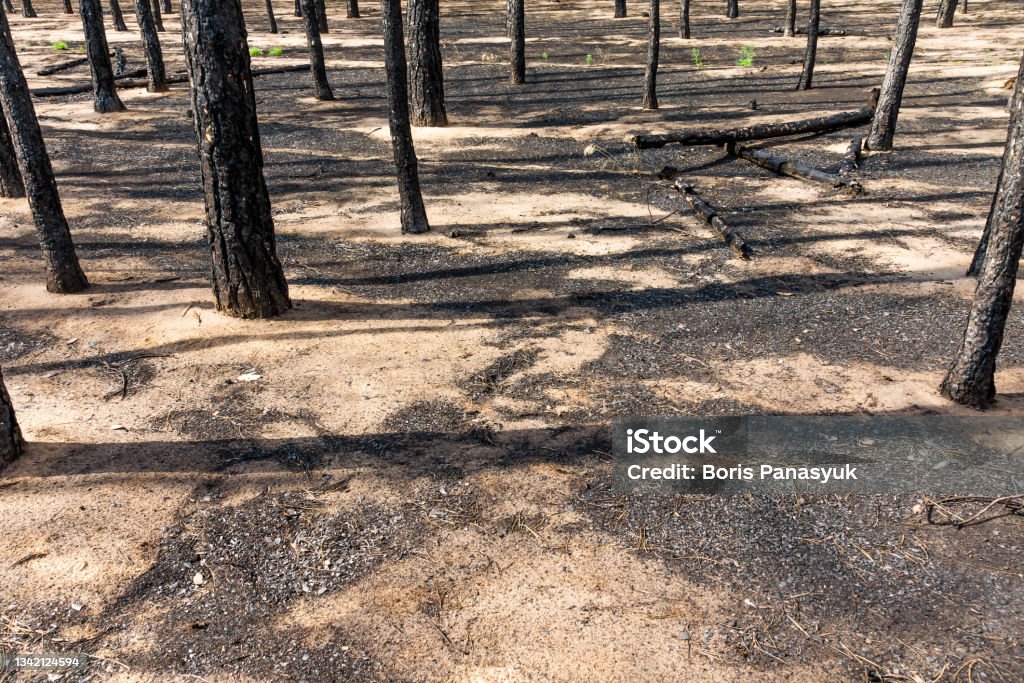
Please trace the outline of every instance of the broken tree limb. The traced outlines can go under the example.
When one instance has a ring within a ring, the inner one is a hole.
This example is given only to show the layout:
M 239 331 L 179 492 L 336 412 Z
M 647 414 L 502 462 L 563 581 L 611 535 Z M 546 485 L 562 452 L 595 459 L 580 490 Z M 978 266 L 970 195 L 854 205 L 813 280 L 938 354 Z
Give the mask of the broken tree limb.
M 740 157 L 777 174 L 827 185 L 834 188 L 843 189 L 855 195 L 861 194 L 863 189 L 859 182 L 840 177 L 773 154 L 769 150 L 761 149 L 753 149 L 730 143 L 727 147 L 727 151 L 731 154 Z
M 817 32 L 819 36 L 846 36 L 847 32 L 844 30 L 828 28 L 820 28 Z M 796 35 L 806 35 L 807 30 L 806 27 L 796 27 L 794 31 Z M 785 27 L 775 27 L 769 30 L 770 33 L 785 33 Z
M 720 236 L 733 253 L 741 259 L 749 260 L 751 253 L 750 249 L 742 237 L 731 228 L 719 215 L 713 207 L 697 195 L 693 185 L 679 178 L 672 187 L 683 196 L 693 211 Z
M 807 119 L 787 122 L 763 124 L 737 128 L 652 135 L 642 135 L 634 136 L 631 141 L 639 149 L 659 148 L 671 144 L 679 144 L 685 146 L 710 145 L 722 145 L 743 141 L 765 139 L 813 133 L 831 132 L 867 124 L 871 122 L 878 96 L 875 88 L 868 107 L 856 110 Z
M 47 76 L 66 70 L 87 64 L 88 64 L 88 57 L 83 57 L 61 62 L 41 69 L 36 72 L 38 76 Z
M 92 92 L 92 87 L 90 83 L 67 86 L 31 89 L 31 94 L 38 98 L 55 97 Z M 309 63 L 279 67 L 251 69 L 252 77 L 284 73 L 309 71 Z M 117 89 L 144 87 L 148 86 L 148 78 L 118 77 L 115 81 Z M 176 73 L 165 78 L 168 84 L 188 83 L 188 75 L 184 73 Z M 146 72 L 142 68 L 141 73 Z
M 859 169 L 861 158 L 861 153 L 863 146 L 863 140 L 862 136 L 855 136 L 848 147 L 844 155 L 839 171 L 839 175 L 843 176 L 851 174 Z

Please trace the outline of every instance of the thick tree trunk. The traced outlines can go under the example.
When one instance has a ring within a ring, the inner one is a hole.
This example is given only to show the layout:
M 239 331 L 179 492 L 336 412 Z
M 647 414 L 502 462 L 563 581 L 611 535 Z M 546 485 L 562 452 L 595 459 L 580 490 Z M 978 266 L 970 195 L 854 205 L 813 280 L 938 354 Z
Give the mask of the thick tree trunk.
M 448 125 L 444 100 L 443 69 L 440 45 L 439 0 L 409 0 L 408 6 L 410 33 L 409 49 L 410 57 L 411 114 L 412 124 L 421 126 L 443 127 Z
M 397 172 L 401 209 L 401 228 L 403 233 L 422 233 L 430 230 L 419 184 L 417 159 L 412 138 L 408 104 L 408 78 L 402 21 L 401 0 L 381 0 L 389 110 L 389 124 Z
M 94 92 L 94 111 L 101 113 L 123 111 L 125 108 L 118 96 L 115 89 L 113 68 L 111 64 L 103 23 L 100 0 L 80 0 L 80 13 L 84 29 Z
M 346 17 L 349 18 L 360 18 L 359 8 L 358 4 L 358 0 L 348 0 L 346 7 L 347 8 Z
M 644 109 L 658 109 L 657 88 L 657 75 L 660 45 L 660 0 L 650 0 L 648 39 L 648 50 L 645 70 L 644 87 L 642 105 Z
M 1012 101 L 1013 105 L 999 183 L 988 222 L 990 228 L 988 248 L 980 270 L 977 287 L 962 341 L 941 387 L 941 392 L 958 403 L 980 408 L 987 406 L 994 399 L 996 391 L 994 380 L 997 356 L 1001 346 L 1007 317 L 1010 310 L 1024 238 L 1024 97 L 1020 96 L 1024 74 L 1024 60 L 1022 60 Z
M 329 33 L 329 27 L 327 19 L 325 0 L 315 0 L 315 6 L 318 29 L 321 34 Z
M 31 0 L 22 0 L 22 8 L 23 16 L 27 18 L 36 18 L 37 15 L 32 5 Z
M 807 44 L 803 68 L 799 82 L 797 86 L 797 90 L 807 90 L 812 87 L 813 75 L 816 59 L 816 51 L 818 31 L 820 24 L 820 0 L 810 0 L 810 12 L 807 33 Z
M 515 85 L 525 83 L 525 13 L 524 0 L 510 0 L 512 11 L 511 19 L 510 52 L 510 82 Z
M 730 19 L 734 19 L 739 17 L 739 11 L 738 0 L 727 0 L 726 17 Z
M 109 0 L 111 15 L 115 30 L 119 32 L 127 31 L 127 27 L 124 21 L 122 11 L 118 0 Z
M 953 26 L 955 13 L 958 4 L 958 0 L 940 0 L 940 4 L 936 18 L 936 28 L 948 28 Z
M 151 11 L 155 28 L 157 32 L 164 32 L 165 30 L 162 20 L 162 12 L 160 6 L 160 0 L 151 0 Z
M 681 0 L 680 15 L 680 23 L 679 36 L 683 39 L 691 39 L 689 17 L 690 9 L 690 0 Z
M 205 198 L 208 239 L 211 252 L 213 288 L 217 309 L 231 315 L 244 318 L 266 318 L 282 314 L 291 307 L 287 284 L 276 251 L 274 228 L 269 197 L 263 172 L 263 161 L 246 34 L 240 0 L 181 0 L 181 14 L 186 61 L 190 79 L 191 98 Z
M 788 0 L 787 8 L 787 12 L 784 29 L 784 36 L 789 37 L 794 37 L 796 34 L 796 21 L 797 7 L 796 0 Z
M 18 60 L 5 12 L 0 12 L 0 104 L 8 126 L 29 204 L 38 233 L 47 269 L 47 290 L 57 293 L 74 293 L 86 288 L 89 284 L 80 267 L 66 220 L 64 216 L 52 169 L 32 103 L 30 93 Z
M 71 0 L 63 0 L 63 5 L 64 13 L 70 15 L 74 13 L 74 12 Z
M 306 35 L 310 61 L 310 68 L 315 97 L 319 100 L 326 101 L 333 100 L 334 97 L 328 81 L 323 50 L 317 18 L 319 10 L 316 5 L 316 0 L 302 0 L 303 10 L 303 19 Z
M 278 34 L 278 29 L 276 19 L 272 4 L 272 0 L 265 0 L 265 6 L 269 24 L 269 32 L 272 34 Z
M 23 450 L 23 440 L 16 418 L 12 403 L 3 380 L 2 373 L 0 373 L 0 469 L 13 461 L 21 455 Z
M 899 111 L 915 44 L 922 7 L 922 0 L 903 0 L 887 69 L 881 85 L 881 93 L 865 148 L 872 150 L 886 150 L 892 148 Z
M 136 14 L 142 40 L 143 49 L 147 63 L 147 74 L 149 81 L 147 88 L 148 92 L 162 92 L 168 90 L 165 70 L 160 43 L 156 30 L 152 9 L 157 3 L 150 4 L 150 0 L 135 0 Z
M 25 196 L 25 191 L 14 148 L 13 143 L 6 119 L 0 106 L 0 197 L 9 198 L 20 198 Z
M 614 18 L 627 18 L 627 5 L 626 0 L 615 0 L 615 5 Z

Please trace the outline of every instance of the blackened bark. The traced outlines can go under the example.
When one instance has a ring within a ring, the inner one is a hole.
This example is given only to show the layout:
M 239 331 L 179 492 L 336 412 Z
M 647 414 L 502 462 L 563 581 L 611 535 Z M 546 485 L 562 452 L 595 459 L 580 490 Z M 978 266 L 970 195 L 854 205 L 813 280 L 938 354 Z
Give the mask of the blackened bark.
M 162 0 L 163 5 L 162 8 L 162 12 L 165 14 L 169 14 L 173 12 L 172 3 L 171 5 L 171 0 Z
M 119 32 L 127 31 L 127 27 L 124 21 L 122 11 L 118 0 L 109 0 L 111 15 L 115 30 Z
M 615 9 L 614 18 L 627 18 L 627 5 L 626 0 L 615 0 Z
M 658 109 L 657 88 L 657 75 L 660 45 L 660 0 L 651 0 L 649 14 L 648 49 L 645 72 L 642 108 L 647 109 Z
M 63 0 L 63 5 L 64 13 L 69 15 L 74 13 L 74 12 L 71 0 Z
M 510 0 L 512 11 L 510 19 L 511 23 L 510 42 L 510 82 L 515 85 L 522 84 L 526 82 L 525 69 L 525 13 L 524 0 Z
M 310 61 L 310 69 L 315 97 L 319 100 L 327 101 L 334 99 L 327 77 L 324 55 L 317 18 L 318 11 L 316 4 L 317 0 L 302 0 L 303 10 L 303 21 L 305 28 Z
M 953 26 L 955 13 L 958 4 L 958 0 L 940 0 L 940 4 L 936 18 L 936 28 L 948 28 Z
M 24 17 L 29 18 L 36 18 L 37 15 L 32 5 L 31 0 L 22 0 L 22 12 Z
M 325 0 L 315 0 L 316 15 L 319 32 L 322 34 L 328 33 L 329 29 L 326 11 Z
M 408 5 L 410 33 L 409 50 L 411 117 L 413 124 L 421 126 L 443 127 L 448 125 L 444 100 L 442 57 L 440 47 L 439 0 L 409 0 Z
M 690 0 L 681 0 L 680 17 L 680 25 L 679 34 L 681 39 L 687 39 L 691 38 L 690 31 L 689 15 L 690 9 Z
M 162 13 L 160 5 L 160 0 L 150 0 L 151 4 L 151 11 L 155 28 L 159 32 L 164 32 L 165 30 L 162 20 Z
M 11 0 L 3 0 L 4 7 L 7 13 L 14 13 L 14 8 L 12 3 Z
M 294 5 L 294 16 L 298 17 L 302 17 L 301 0 L 295 0 Z
M 213 288 L 217 309 L 231 315 L 244 318 L 265 318 L 282 314 L 291 307 L 286 280 L 277 255 L 271 206 L 263 172 L 263 161 L 246 33 L 240 0 L 181 0 L 181 14 L 186 62 L 191 84 L 191 100 L 205 197 L 208 240 L 211 253 Z
M 738 0 L 727 0 L 727 4 L 726 17 L 730 19 L 734 19 L 739 17 L 739 13 Z
M 23 439 L 16 418 L 12 403 L 3 380 L 2 373 L 0 373 L 0 469 L 13 461 L 21 455 L 23 450 Z
M 152 9 L 157 3 L 150 4 L 150 0 L 135 0 L 136 14 L 142 40 L 143 49 L 147 63 L 147 75 L 149 83 L 146 89 L 150 92 L 162 92 L 168 90 L 165 71 L 160 42 L 156 30 Z
M 91 73 L 94 96 L 94 111 L 101 113 L 123 111 L 125 107 L 116 93 L 113 69 L 110 59 L 103 23 L 100 0 L 80 0 L 80 13 L 83 24 Z
M 922 0 L 903 0 L 894 38 L 888 66 L 881 85 L 881 93 L 866 143 L 866 148 L 872 150 L 887 150 L 892 148 L 900 106 L 915 44 L 922 7 Z
M 8 125 L 0 107 L 0 197 L 9 198 L 19 198 L 25 196 L 25 191 Z
M 360 16 L 358 4 L 358 0 L 348 0 L 346 7 L 346 18 L 360 18 Z
M 411 132 L 408 103 L 408 78 L 402 21 L 401 0 L 381 0 L 389 110 L 389 124 L 397 172 L 401 209 L 401 224 L 403 233 L 426 233 L 429 228 L 421 193 L 418 175 L 418 165 Z
M 272 0 L 265 0 L 265 6 L 269 24 L 269 32 L 272 34 L 277 34 L 278 30 L 276 19 L 272 4 Z
M 784 36 L 789 37 L 794 37 L 796 34 L 796 19 L 797 7 L 796 0 L 788 0 L 787 13 L 784 28 Z
M 32 103 L 31 96 L 16 53 L 5 12 L 0 11 L 0 102 L 11 136 L 29 204 L 39 237 L 47 271 L 47 290 L 56 293 L 74 293 L 86 288 L 89 284 L 79 265 L 70 232 L 63 212 L 52 169 Z
M 997 356 L 1001 346 L 1007 317 L 1010 310 L 1024 238 L 1024 103 L 1020 93 L 1024 79 L 1024 59 L 1022 59 L 1012 100 L 1013 104 L 999 182 L 989 220 L 990 227 L 988 249 L 979 273 L 978 282 L 962 341 L 941 387 L 942 393 L 958 403 L 982 409 L 993 401 L 996 392 L 994 380 Z
M 816 49 L 818 34 L 818 29 L 820 25 L 820 0 L 810 0 L 810 13 L 807 34 L 807 45 L 802 73 L 797 88 L 799 90 L 807 90 L 812 87 L 813 75 L 816 58 Z

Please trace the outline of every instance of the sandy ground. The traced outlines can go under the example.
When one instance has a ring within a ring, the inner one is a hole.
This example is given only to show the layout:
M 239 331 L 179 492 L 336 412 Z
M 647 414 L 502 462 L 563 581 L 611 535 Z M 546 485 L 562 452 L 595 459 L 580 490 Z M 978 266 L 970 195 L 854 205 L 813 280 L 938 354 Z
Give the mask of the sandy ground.
M 669 499 L 612 496 L 603 490 L 611 418 L 624 415 L 785 413 L 966 414 L 935 392 L 963 325 L 972 284 L 962 277 L 987 212 L 1006 132 L 1006 80 L 1016 72 L 1024 32 L 1015 2 L 977 0 L 951 30 L 936 31 L 926 10 L 894 152 L 868 157 L 859 175 L 868 192 L 858 198 L 777 177 L 704 148 L 636 151 L 622 140 L 633 133 L 777 120 L 860 107 L 882 76 L 896 2 L 824 8 L 823 23 L 851 34 L 820 39 L 816 89 L 794 91 L 804 42 L 768 32 L 782 23 L 783 2 L 748 2 L 735 22 L 722 19 L 724 4 L 694 3 L 692 41 L 677 39 L 675 10 L 665 6 L 659 112 L 639 110 L 646 19 L 611 20 L 612 2 L 542 1 L 528 9 L 528 85 L 507 86 L 501 2 L 444 4 L 442 26 L 450 129 L 415 131 L 431 234 L 401 237 L 387 131 L 378 7 L 351 21 L 332 1 L 326 46 L 337 102 L 315 103 L 302 73 L 259 78 L 257 86 L 267 177 L 295 311 L 273 321 L 236 321 L 213 311 L 186 86 L 158 95 L 122 90 L 127 113 L 97 116 L 88 97 L 38 100 L 37 109 L 91 290 L 79 296 L 47 295 L 27 205 L 0 199 L 0 358 L 29 449 L 0 479 L 0 644 L 23 651 L 83 651 L 96 655 L 89 670 L 66 680 L 707 681 L 1011 681 L 1024 679 L 1021 524 L 1012 517 L 959 531 L 925 524 L 916 497 L 847 500 Z M 10 18 L 31 86 L 83 82 L 85 69 L 41 79 L 35 70 L 75 55 L 83 38 L 78 20 L 39 0 L 40 19 Z M 736 261 L 654 176 L 666 164 L 690 178 L 754 247 L 753 260 Z M 253 59 L 260 67 L 303 61 L 302 27 L 279 2 L 281 35 L 268 35 L 261 3 L 247 3 L 251 45 L 285 52 Z M 999 365 L 997 414 L 1024 415 L 1024 324 L 1014 314 Z M 785 152 L 824 168 L 837 167 L 850 133 L 788 141 Z M 136 67 L 142 64 L 137 34 L 108 32 Z M 179 38 L 162 33 L 170 72 L 182 69 Z M 756 49 L 752 68 L 734 65 L 745 44 Z

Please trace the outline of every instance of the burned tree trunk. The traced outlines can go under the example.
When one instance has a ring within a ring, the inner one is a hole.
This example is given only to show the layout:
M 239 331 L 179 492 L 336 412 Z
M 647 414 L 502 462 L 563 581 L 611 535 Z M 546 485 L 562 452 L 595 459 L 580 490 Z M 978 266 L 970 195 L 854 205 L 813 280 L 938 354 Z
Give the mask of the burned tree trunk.
M 63 0 L 63 5 L 64 13 L 70 15 L 74 13 L 74 12 L 71 0 Z
M 787 9 L 787 13 L 784 28 L 784 37 L 794 37 L 796 34 L 796 17 L 797 9 L 796 0 L 788 0 Z
M 294 0 L 294 16 L 298 17 L 302 17 L 301 0 Z
M 31 0 L 22 0 L 22 9 L 23 17 L 28 18 L 36 18 L 37 14 L 33 8 Z
M 147 74 L 149 82 L 147 88 L 148 92 L 160 92 L 167 91 L 168 87 L 160 42 L 157 34 L 151 7 L 158 6 L 155 1 L 152 6 L 149 0 L 135 0 L 137 21 L 139 25 L 143 48 L 147 63 Z
M 516 85 L 525 83 L 525 13 L 524 0 L 509 0 L 512 11 L 510 19 L 511 23 L 510 48 L 510 80 L 512 84 Z
M 21 455 L 23 450 L 23 439 L 16 418 L 12 403 L 3 380 L 2 373 L 0 373 L 0 469 L 13 461 Z
M 162 20 L 162 15 L 160 5 L 160 0 L 151 0 L 151 11 L 155 28 L 157 32 L 164 32 L 165 30 Z
M 614 18 L 627 18 L 627 5 L 626 0 L 615 0 L 615 5 Z
M 0 106 L 0 197 L 9 198 L 20 198 L 25 196 L 25 191 L 10 133 L 6 119 Z
M 649 15 L 649 35 L 647 59 L 646 63 L 642 107 L 646 109 L 658 109 L 657 90 L 657 75 L 660 45 L 660 0 L 651 0 Z
M 775 173 L 811 182 L 823 184 L 836 189 L 843 189 L 855 195 L 861 194 L 863 189 L 859 182 L 843 178 L 777 155 L 772 154 L 770 150 L 749 148 L 729 143 L 726 148 L 729 154 L 737 156 Z
M 348 0 L 346 7 L 346 18 L 360 18 L 359 6 L 358 5 L 358 0 Z
M 936 19 L 936 28 L 948 28 L 953 26 L 955 13 L 958 4 L 958 0 L 941 0 Z
M 124 21 L 122 11 L 118 0 L 109 0 L 111 15 L 115 30 L 119 32 L 127 31 L 127 27 Z
M 389 124 L 397 173 L 401 208 L 401 228 L 403 233 L 423 233 L 429 231 L 429 227 L 420 189 L 417 160 L 411 132 L 408 104 L 408 79 L 400 0 L 381 0 L 387 81 L 387 93 L 389 105 Z
M 5 12 L 0 12 L 0 107 L 3 111 L 17 158 L 26 194 L 39 237 L 47 271 L 47 290 L 56 293 L 72 293 L 82 291 L 89 284 L 79 265 L 73 242 L 62 208 L 51 165 L 31 100 L 31 96 L 16 53 Z
M 690 0 L 681 0 L 679 37 L 683 39 L 690 39 L 691 36 L 690 31 L 689 15 L 690 11 Z
M 318 12 L 316 5 L 316 0 L 302 0 L 305 30 L 310 60 L 310 68 L 315 97 L 319 100 L 324 101 L 334 100 L 327 76 L 323 50 L 317 18 Z
M 208 239 L 211 252 L 213 288 L 217 309 L 233 316 L 245 318 L 265 318 L 282 314 L 291 307 L 287 284 L 277 255 L 271 206 L 263 172 L 263 161 L 246 34 L 240 0 L 181 0 L 181 14 L 186 61 L 191 85 L 191 101 L 205 196 Z
M 903 0 L 887 69 L 882 81 L 879 101 L 865 146 L 871 150 L 887 150 L 892 148 L 899 111 L 915 44 L 922 7 L 922 0 Z
M 987 227 L 989 234 L 987 251 L 979 273 L 978 282 L 962 341 L 941 387 L 942 393 L 958 403 L 979 408 L 987 406 L 995 397 L 994 373 L 1012 300 L 1024 237 L 1024 97 L 1020 96 L 1024 74 L 1024 60 L 1022 60 L 1018 75 L 1000 177 Z
M 272 0 L 265 0 L 265 6 L 269 24 L 269 32 L 272 34 L 278 34 L 278 29 L 276 19 L 272 4 Z
M 739 17 L 739 13 L 738 0 L 727 0 L 726 17 L 730 19 L 734 19 Z
M 802 73 L 797 88 L 799 90 L 807 90 L 812 87 L 813 75 L 816 59 L 816 50 L 819 26 L 820 24 L 820 0 L 810 0 L 810 14 L 807 32 L 807 45 Z
M 171 0 L 162 0 L 163 5 L 162 8 L 162 12 L 165 14 L 169 14 L 173 12 Z
M 116 93 L 114 75 L 103 25 L 100 0 L 80 0 L 80 13 L 84 29 L 94 92 L 94 111 L 101 113 L 123 111 L 125 107 Z
M 736 232 L 725 222 L 714 208 L 700 197 L 693 186 L 679 178 L 672 187 L 683 196 L 693 211 L 710 227 L 718 234 L 734 254 L 744 260 L 748 260 L 751 254 L 751 250 L 741 235 Z
M 329 28 L 326 11 L 325 0 L 315 0 L 315 4 L 317 24 L 318 29 L 321 34 L 329 33 Z
M 420 126 L 443 127 L 448 125 L 444 100 L 442 57 L 440 47 L 439 0 L 409 0 L 409 11 L 410 38 L 409 51 L 410 55 L 411 107 L 412 123 Z

